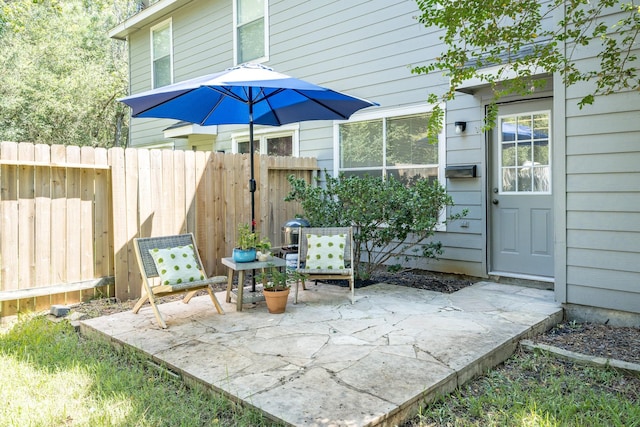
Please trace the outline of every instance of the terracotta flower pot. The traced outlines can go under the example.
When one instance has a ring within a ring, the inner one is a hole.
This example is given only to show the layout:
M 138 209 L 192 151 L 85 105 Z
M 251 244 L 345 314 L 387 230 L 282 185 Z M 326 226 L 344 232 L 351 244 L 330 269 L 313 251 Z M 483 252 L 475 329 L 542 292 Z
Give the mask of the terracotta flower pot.
M 290 288 L 286 288 L 288 289 L 273 291 L 265 289 L 263 292 L 269 313 L 276 314 L 284 313 L 285 311 L 288 298 L 290 292 Z

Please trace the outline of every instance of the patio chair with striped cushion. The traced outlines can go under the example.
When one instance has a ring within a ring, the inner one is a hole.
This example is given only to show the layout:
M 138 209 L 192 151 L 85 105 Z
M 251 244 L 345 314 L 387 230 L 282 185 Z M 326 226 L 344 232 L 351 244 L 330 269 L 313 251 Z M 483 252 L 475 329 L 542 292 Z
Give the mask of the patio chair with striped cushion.
M 336 227 L 308 228 L 304 227 L 299 230 L 298 260 L 297 271 L 305 276 L 309 280 L 345 280 L 349 283 L 351 304 L 354 304 L 354 280 L 353 227 Z M 303 290 L 306 289 L 304 280 L 297 280 L 294 300 L 297 304 L 299 283 L 302 281 Z
M 143 280 L 140 298 L 133 308 L 133 312 L 137 313 L 145 302 L 149 301 L 158 323 L 163 329 L 168 327 L 156 304 L 156 296 L 162 296 L 181 293 L 186 293 L 183 302 L 188 303 L 198 290 L 206 289 L 218 313 L 225 314 L 210 285 L 227 283 L 227 276 L 221 276 L 207 277 L 202 266 L 202 262 L 192 233 L 179 235 L 143 238 L 134 238 L 135 251 Z

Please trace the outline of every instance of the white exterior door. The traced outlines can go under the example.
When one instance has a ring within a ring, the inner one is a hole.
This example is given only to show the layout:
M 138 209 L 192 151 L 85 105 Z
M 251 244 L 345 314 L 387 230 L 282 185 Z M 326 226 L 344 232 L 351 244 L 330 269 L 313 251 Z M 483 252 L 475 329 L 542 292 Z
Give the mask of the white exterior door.
M 518 277 L 552 278 L 554 269 L 553 250 L 554 246 L 553 231 L 553 206 L 551 166 L 551 113 L 552 99 L 500 105 L 497 122 L 491 134 L 491 164 L 489 196 L 489 262 L 491 274 Z

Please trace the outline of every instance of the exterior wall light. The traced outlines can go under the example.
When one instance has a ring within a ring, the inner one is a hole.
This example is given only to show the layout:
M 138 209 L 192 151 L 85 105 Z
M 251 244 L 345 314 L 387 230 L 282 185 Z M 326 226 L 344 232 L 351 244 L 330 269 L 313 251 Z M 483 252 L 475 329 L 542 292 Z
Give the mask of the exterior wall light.
M 465 131 L 466 129 L 466 122 L 462 121 L 456 121 L 455 124 L 455 133 L 459 135 Z

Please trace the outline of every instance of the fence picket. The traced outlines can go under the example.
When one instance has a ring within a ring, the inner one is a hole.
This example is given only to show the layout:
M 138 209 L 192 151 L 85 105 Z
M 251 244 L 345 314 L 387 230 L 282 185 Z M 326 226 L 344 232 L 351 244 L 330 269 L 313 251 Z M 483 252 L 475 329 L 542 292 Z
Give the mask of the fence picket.
M 34 186 L 35 194 L 35 275 L 35 279 L 34 286 L 40 287 L 49 285 L 51 283 L 50 279 L 51 263 L 51 221 L 52 215 L 51 206 L 52 202 L 51 191 L 51 169 L 44 167 L 35 168 L 35 182 Z M 49 163 L 51 161 L 50 146 L 42 144 L 35 145 L 35 162 Z
M 0 261 L 2 264 L 0 270 L 0 286 L 6 290 L 13 290 L 18 289 L 18 213 L 18 167 L 11 165 L 0 165 L 0 186 L 2 205 L 0 209 L 2 216 L 2 220 L 0 223 L 0 250 L 1 254 Z M 5 160 L 17 160 L 18 156 L 18 147 L 16 143 L 10 142 L 0 142 L 0 159 Z M 11 304 L 7 302 L 3 302 L 1 307 L 3 312 L 9 310 Z
M 34 168 L 29 166 L 20 166 L 18 174 L 19 185 L 18 188 L 18 240 L 18 288 L 22 289 L 31 288 L 34 284 L 35 268 L 35 223 L 34 219 L 35 215 Z M 18 143 L 18 160 L 23 160 L 29 162 L 34 160 L 34 145 L 27 143 Z
M 51 168 L 50 176 L 51 182 L 51 244 L 50 248 L 51 254 L 51 261 L 50 284 L 64 283 L 67 282 L 66 266 L 66 242 L 67 228 L 66 213 L 67 215 L 66 191 L 67 169 L 62 167 Z M 66 162 L 66 147 L 59 145 L 55 145 L 51 147 L 51 162 L 61 164 Z M 65 294 L 58 294 L 51 297 L 51 304 L 64 304 L 65 300 Z

